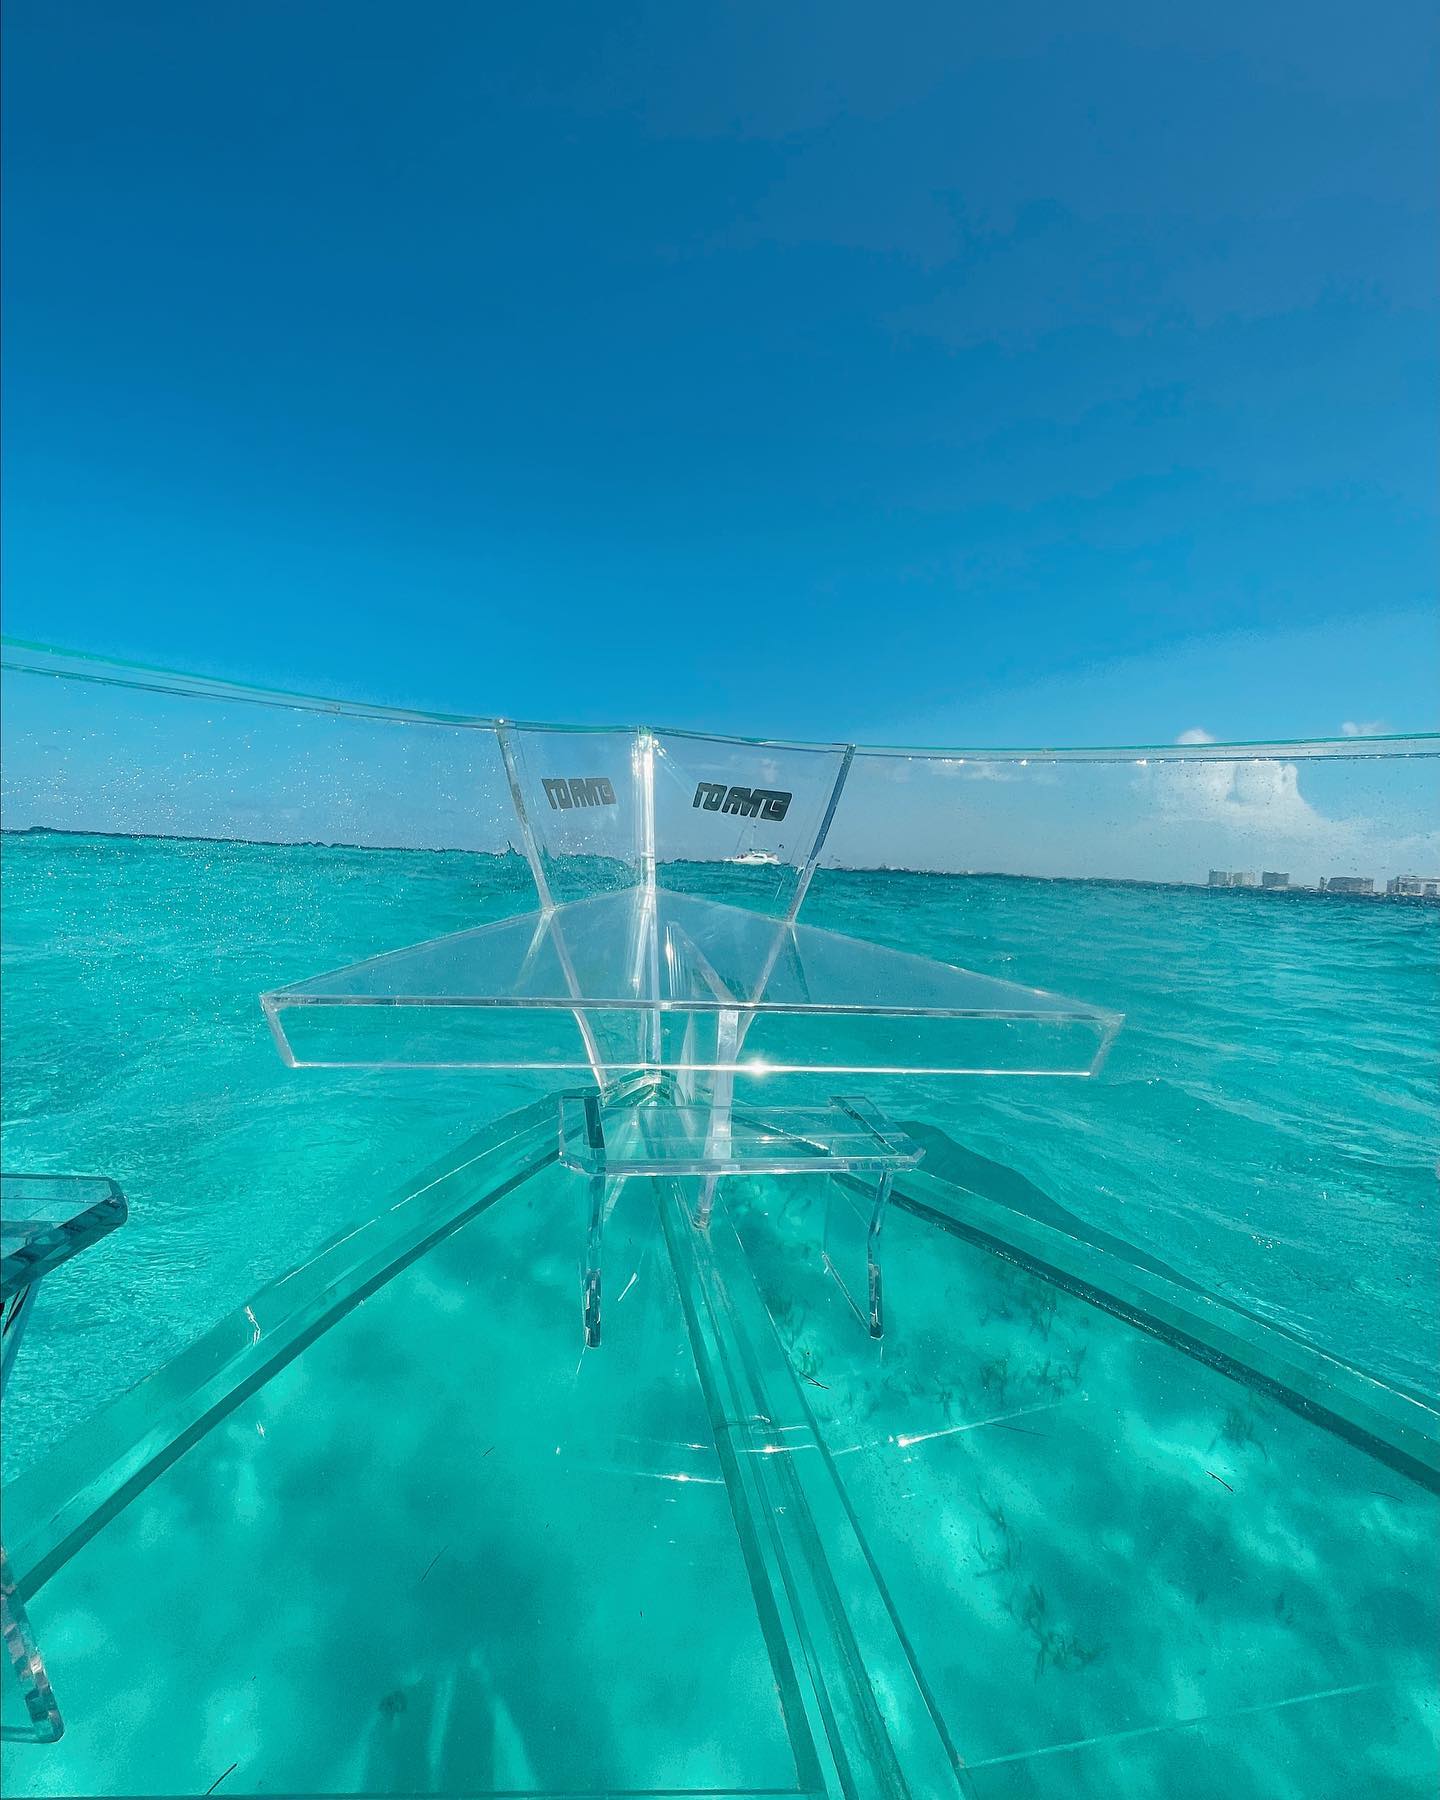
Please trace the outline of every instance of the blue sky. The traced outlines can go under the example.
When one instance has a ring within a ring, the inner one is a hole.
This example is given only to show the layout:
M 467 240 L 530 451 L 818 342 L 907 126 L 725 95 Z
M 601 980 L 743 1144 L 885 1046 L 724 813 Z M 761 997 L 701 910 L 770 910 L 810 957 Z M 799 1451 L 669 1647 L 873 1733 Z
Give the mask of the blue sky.
M 1429 4 L 1154 7 L 761 6 L 187 5 L 8 0 L 5 21 L 5 588 L 8 631 L 241 678 L 412 704 L 574 719 L 640 718 L 734 730 L 915 742 L 1118 741 L 1338 733 L 1343 725 L 1435 726 L 1437 16 Z

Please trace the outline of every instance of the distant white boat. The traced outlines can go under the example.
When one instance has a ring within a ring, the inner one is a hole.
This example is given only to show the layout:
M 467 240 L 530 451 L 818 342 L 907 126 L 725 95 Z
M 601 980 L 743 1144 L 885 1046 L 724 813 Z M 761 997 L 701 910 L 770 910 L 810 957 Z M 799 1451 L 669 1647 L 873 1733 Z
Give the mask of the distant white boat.
M 774 853 L 756 848 L 751 848 L 728 859 L 732 864 L 770 866 L 779 865 L 781 858 Z

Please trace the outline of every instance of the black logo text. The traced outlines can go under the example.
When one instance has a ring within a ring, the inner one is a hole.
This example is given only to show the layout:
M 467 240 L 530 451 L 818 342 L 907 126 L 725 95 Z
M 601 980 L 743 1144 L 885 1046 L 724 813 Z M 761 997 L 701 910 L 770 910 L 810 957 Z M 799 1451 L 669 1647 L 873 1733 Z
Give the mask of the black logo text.
M 589 807 L 616 804 L 616 796 L 611 782 L 605 778 L 543 778 L 543 786 L 552 809 L 568 810 L 575 807 Z
M 793 796 L 791 792 L 699 782 L 691 807 L 778 822 L 785 818 Z

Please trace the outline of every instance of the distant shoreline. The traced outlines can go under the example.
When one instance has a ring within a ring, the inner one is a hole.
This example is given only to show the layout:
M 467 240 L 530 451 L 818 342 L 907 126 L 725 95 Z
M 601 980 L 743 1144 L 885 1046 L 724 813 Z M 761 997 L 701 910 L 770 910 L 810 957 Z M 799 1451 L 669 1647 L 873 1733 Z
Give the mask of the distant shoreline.
M 1429 907 L 1440 906 L 1440 897 L 1392 894 L 1380 890 L 1368 893 L 1340 892 L 1299 884 L 1278 888 L 1212 886 L 1207 880 L 1173 881 L 1141 877 L 1018 874 L 1005 870 L 909 868 L 890 865 L 833 865 L 817 869 L 817 878 L 828 874 L 893 875 L 916 879 L 958 879 L 1212 893 L 1271 901 L 1301 898 L 1323 899 L 1328 902 L 1396 902 Z M 475 856 L 525 869 L 525 857 L 516 849 L 480 850 L 454 846 L 365 845 L 341 841 L 256 839 L 193 834 L 102 832 L 38 825 L 23 827 L 0 827 L 0 837 L 88 839 L 118 842 L 215 845 L 263 849 L 304 849 L 412 855 Z M 674 858 L 673 865 L 709 869 L 734 866 L 726 860 L 702 861 L 690 858 Z

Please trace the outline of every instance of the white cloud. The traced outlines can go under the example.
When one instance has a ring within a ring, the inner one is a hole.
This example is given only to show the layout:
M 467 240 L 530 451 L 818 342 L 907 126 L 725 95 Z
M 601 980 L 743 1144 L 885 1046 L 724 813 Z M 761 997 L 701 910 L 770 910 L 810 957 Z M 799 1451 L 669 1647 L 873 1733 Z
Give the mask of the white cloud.
M 1180 732 L 1175 741 L 1178 745 L 1189 745 L 1208 744 L 1216 741 L 1213 735 L 1201 727 L 1192 727 Z
M 1160 811 L 1174 819 L 1222 825 L 1231 831 L 1268 837 L 1307 838 L 1330 825 L 1301 795 L 1297 765 L 1258 759 L 1237 761 L 1171 762 L 1153 765 L 1150 787 Z
M 971 781 L 1000 782 L 1014 782 L 1026 779 L 1023 772 L 1029 768 L 1028 759 L 1004 762 L 973 758 L 949 758 L 932 762 L 927 766 L 941 777 Z
M 1373 736 L 1387 734 L 1391 728 L 1385 721 L 1359 722 L 1347 719 L 1341 726 L 1342 734 L 1347 737 Z
M 1297 881 L 1312 881 L 1327 873 L 1384 874 L 1440 857 L 1440 834 L 1420 829 L 1413 787 L 1392 770 L 1363 782 L 1349 778 L 1346 763 L 1307 765 L 1261 758 L 1161 760 L 1142 770 L 1135 789 L 1153 809 L 1148 848 L 1152 855 L 1164 848 L 1188 857 L 1188 867 L 1286 868 Z M 1302 790 L 1313 782 L 1329 793 L 1331 803 L 1323 809 Z

